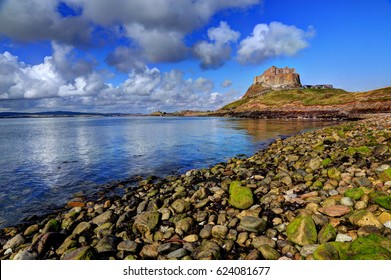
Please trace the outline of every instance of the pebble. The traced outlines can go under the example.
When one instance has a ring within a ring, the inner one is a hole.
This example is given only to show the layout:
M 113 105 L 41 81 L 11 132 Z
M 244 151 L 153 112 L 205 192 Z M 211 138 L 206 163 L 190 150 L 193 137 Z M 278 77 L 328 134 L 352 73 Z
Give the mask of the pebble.
M 6 243 L 3 247 L 3 249 L 13 249 L 21 245 L 25 242 L 25 240 L 22 236 L 21 234 L 18 234 L 12 238 L 6 242 Z
M 353 239 L 350 235 L 346 234 L 338 233 L 336 237 L 336 240 L 334 241 L 339 242 L 349 242 L 353 240 Z
M 316 244 L 306 244 L 308 245 L 304 245 L 300 250 L 300 255 L 304 257 L 306 257 L 313 254 L 318 247 L 320 245 Z
M 319 208 L 318 211 L 326 215 L 333 217 L 337 217 L 342 216 L 347 214 L 351 211 L 349 207 L 342 205 L 334 205 L 332 206 L 325 207 L 323 208 Z
M 352 199 L 349 197 L 343 197 L 343 199 L 342 197 L 340 201 L 341 205 L 342 205 L 346 206 L 351 207 L 355 204 L 354 203 L 353 199 Z
M 167 256 L 167 258 L 176 258 L 178 259 L 183 257 L 187 255 L 187 251 L 185 249 L 181 248 L 179 249 L 178 249 L 169 253 Z

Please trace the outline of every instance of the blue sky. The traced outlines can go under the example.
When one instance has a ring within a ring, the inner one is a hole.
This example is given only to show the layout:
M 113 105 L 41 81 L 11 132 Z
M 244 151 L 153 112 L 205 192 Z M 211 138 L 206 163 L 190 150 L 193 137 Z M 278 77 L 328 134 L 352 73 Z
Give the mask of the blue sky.
M 294 67 L 300 75 L 303 84 L 327 83 L 349 91 L 363 91 L 390 86 L 391 60 L 391 0 L 349 0 L 345 1 L 277 0 L 150 0 L 146 1 L 130 0 L 4 0 L 0 2 L 0 111 L 39 111 L 62 110 L 103 112 L 143 113 L 155 111 L 200 110 L 214 110 L 242 96 L 251 84 L 254 77 L 273 65 L 280 67 Z

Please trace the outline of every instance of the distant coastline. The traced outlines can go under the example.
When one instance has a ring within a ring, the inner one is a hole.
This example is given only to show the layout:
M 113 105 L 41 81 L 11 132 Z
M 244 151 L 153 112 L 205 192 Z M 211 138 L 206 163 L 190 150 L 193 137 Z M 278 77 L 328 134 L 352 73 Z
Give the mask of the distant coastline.
M 51 111 L 47 112 L 35 112 L 31 113 L 21 112 L 4 112 L 0 113 L 0 118 L 46 118 L 69 117 L 115 117 L 136 116 L 143 116 L 143 114 L 136 114 L 138 113 L 133 114 L 111 113 L 89 113 L 81 112 L 61 111 Z

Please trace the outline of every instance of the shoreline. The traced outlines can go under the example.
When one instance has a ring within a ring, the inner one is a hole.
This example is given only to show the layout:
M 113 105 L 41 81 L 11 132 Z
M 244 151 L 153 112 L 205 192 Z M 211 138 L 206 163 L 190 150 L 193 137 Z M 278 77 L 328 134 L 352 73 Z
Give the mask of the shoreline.
M 330 259 L 391 259 L 391 205 L 391 145 L 391 117 L 376 115 L 376 119 L 370 118 L 355 122 L 344 123 L 289 137 L 283 140 L 277 139 L 264 150 L 259 151 L 251 157 L 235 158 L 207 169 L 191 170 L 182 175 L 142 180 L 137 188 L 127 189 L 122 197 L 114 197 L 99 201 L 74 201 L 70 208 L 47 216 L 39 222 L 28 227 L 18 225 L 0 230 L 1 259 Z M 376 255 L 367 251 L 369 247 L 376 248 Z

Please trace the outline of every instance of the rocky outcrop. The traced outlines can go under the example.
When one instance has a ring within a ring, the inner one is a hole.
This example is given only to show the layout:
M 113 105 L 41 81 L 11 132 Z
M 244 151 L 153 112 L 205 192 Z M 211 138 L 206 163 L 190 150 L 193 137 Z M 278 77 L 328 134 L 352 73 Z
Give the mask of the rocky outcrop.
M 278 68 L 273 66 L 268 69 L 261 75 L 255 77 L 253 85 L 257 85 L 265 89 L 265 91 L 272 89 L 288 89 L 301 87 L 300 75 L 296 73 L 294 68 L 287 68 L 289 67 L 282 68 Z M 246 93 L 247 97 L 251 97 L 251 93 L 247 95 Z

